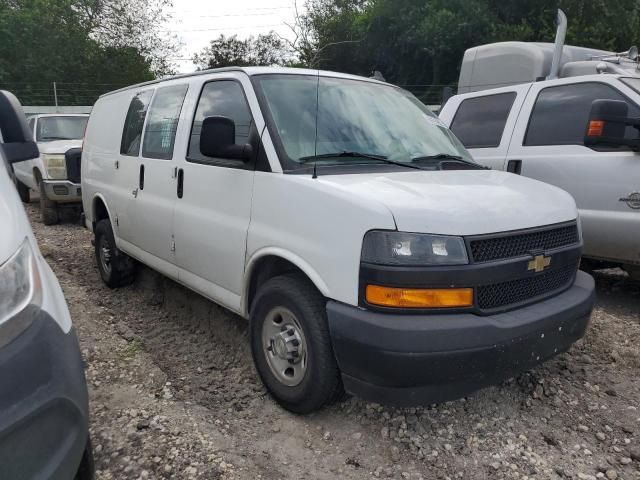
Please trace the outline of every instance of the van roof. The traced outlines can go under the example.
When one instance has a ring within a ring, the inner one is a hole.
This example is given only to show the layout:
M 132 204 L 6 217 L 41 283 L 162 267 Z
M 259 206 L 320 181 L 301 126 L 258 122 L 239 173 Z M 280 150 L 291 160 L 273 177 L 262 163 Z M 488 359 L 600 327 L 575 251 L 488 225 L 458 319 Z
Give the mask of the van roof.
M 177 75 L 136 84 L 106 93 L 100 96 L 102 97 L 132 89 L 160 83 L 172 80 L 232 71 L 242 72 L 249 76 L 269 74 L 316 75 L 328 77 L 354 79 L 367 81 L 380 84 L 393 86 L 391 84 L 370 78 L 354 75 L 336 72 L 313 69 L 281 67 L 266 67 L 255 66 L 251 67 L 228 67 L 213 69 L 208 69 L 185 74 Z

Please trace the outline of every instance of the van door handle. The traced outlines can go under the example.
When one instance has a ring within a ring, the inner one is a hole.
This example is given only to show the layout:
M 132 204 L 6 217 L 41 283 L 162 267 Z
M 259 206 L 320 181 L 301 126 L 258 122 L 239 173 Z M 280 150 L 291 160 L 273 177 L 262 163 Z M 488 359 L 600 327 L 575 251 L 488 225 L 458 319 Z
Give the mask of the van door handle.
M 178 171 L 177 176 L 177 197 L 182 199 L 183 195 L 184 173 L 184 172 L 182 168 L 181 167 Z
M 520 175 L 522 170 L 522 160 L 509 160 L 507 164 L 507 172 L 508 172 Z
M 142 190 L 144 189 L 144 184 L 145 168 L 144 164 L 142 164 L 140 165 L 139 174 L 139 189 Z

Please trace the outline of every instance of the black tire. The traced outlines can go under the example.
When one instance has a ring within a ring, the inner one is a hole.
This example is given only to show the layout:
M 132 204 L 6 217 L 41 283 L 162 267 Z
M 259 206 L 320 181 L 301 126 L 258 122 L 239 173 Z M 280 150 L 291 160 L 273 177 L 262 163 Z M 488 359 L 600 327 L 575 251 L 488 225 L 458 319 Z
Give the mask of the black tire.
M 91 440 L 92 439 L 88 438 L 80 465 L 76 474 L 73 480 L 95 480 L 95 466 L 93 453 Z
M 252 354 L 258 372 L 268 391 L 281 406 L 294 413 L 303 414 L 315 411 L 342 398 L 344 393 L 340 372 L 333 351 L 326 316 L 326 300 L 317 290 L 306 277 L 300 274 L 287 274 L 270 279 L 259 289 L 251 309 L 250 333 Z M 300 383 L 294 386 L 286 385 L 274 374 L 267 358 L 269 351 L 263 340 L 263 329 L 268 321 L 268 315 L 277 308 L 285 308 L 295 316 L 304 336 L 306 347 L 306 365 L 304 375 Z
M 53 225 L 59 223 L 59 216 L 58 207 L 57 203 L 53 201 L 48 198 L 45 191 L 43 182 L 41 181 L 39 184 L 40 202 L 41 215 L 44 225 Z
M 135 267 L 135 263 L 133 259 L 118 249 L 116 245 L 111 224 L 108 219 L 103 219 L 97 223 L 95 231 L 95 252 L 97 264 L 101 277 L 105 284 L 111 288 L 115 288 L 131 284 L 134 279 Z
M 23 203 L 29 203 L 30 201 L 30 191 L 29 187 L 28 187 L 18 180 L 16 178 L 16 186 L 20 199 Z

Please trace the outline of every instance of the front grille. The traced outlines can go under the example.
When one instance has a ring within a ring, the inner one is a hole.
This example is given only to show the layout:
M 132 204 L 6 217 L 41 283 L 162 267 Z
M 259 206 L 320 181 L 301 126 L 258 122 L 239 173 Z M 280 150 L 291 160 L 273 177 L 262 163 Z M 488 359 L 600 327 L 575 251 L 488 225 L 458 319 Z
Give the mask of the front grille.
M 526 278 L 494 284 L 481 286 L 476 289 L 477 300 L 477 306 L 482 310 L 490 310 L 509 305 L 516 304 L 552 293 L 568 286 L 573 280 L 577 269 L 577 265 L 571 264 L 536 275 Z
M 479 263 L 522 256 L 529 254 L 533 251 L 544 250 L 544 251 L 578 243 L 579 239 L 577 225 L 573 224 L 559 227 L 488 238 L 471 239 L 469 243 L 471 255 L 474 263 Z
M 74 183 L 81 183 L 81 149 L 75 148 L 67 151 L 65 155 L 66 168 L 67 172 L 67 179 Z

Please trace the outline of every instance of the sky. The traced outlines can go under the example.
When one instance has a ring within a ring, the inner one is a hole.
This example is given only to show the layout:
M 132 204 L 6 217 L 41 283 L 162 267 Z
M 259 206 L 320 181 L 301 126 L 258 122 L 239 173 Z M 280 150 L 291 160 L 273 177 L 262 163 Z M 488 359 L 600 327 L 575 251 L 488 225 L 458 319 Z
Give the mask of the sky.
M 174 0 L 174 5 L 169 11 L 172 15 L 172 19 L 166 26 L 166 30 L 176 34 L 183 44 L 180 52 L 174 62 L 177 66 L 179 72 L 184 73 L 195 71 L 196 67 L 191 61 L 193 54 L 198 52 L 208 45 L 210 40 L 214 39 L 221 34 L 230 35 L 236 34 L 241 38 L 268 32 L 272 30 L 287 38 L 292 38 L 292 33 L 285 23 L 293 24 L 295 17 L 295 0 Z M 298 0 L 299 11 L 303 12 L 303 0 Z

